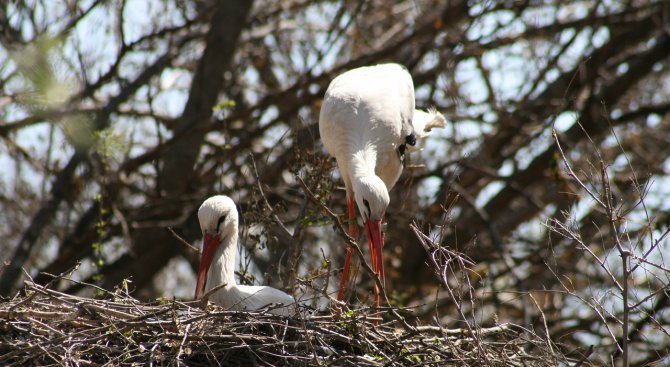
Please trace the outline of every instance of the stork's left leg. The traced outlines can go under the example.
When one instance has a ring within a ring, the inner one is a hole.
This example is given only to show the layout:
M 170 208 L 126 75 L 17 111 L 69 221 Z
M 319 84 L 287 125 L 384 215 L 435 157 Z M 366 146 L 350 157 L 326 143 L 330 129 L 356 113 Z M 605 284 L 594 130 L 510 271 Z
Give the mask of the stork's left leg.
M 354 199 L 353 195 L 347 195 L 348 223 L 349 223 L 348 230 L 350 236 L 355 240 L 357 240 L 359 235 L 358 228 L 356 221 L 355 212 Z M 352 251 L 351 245 L 347 244 L 347 247 L 345 261 L 343 269 L 343 272 L 337 297 L 338 301 L 342 301 L 344 296 L 344 292 L 348 278 L 348 274 L 349 270 Z

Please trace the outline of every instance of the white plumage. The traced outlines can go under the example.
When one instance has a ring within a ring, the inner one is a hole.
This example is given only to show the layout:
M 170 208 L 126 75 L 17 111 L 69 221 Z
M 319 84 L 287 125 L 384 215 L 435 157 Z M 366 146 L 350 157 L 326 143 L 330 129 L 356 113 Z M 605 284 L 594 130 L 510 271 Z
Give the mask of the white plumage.
M 215 303 L 231 310 L 241 310 L 254 311 L 270 306 L 282 305 L 281 307 L 271 308 L 269 312 L 280 315 L 289 316 L 295 314 L 295 302 L 293 297 L 277 289 L 266 286 L 255 286 L 237 285 L 234 273 L 236 252 L 238 237 L 238 213 L 234 201 L 226 196 L 219 195 L 211 197 L 202 204 L 198 212 L 198 217 L 203 235 L 203 251 L 199 270 L 195 296 L 196 300 L 202 294 L 220 285 L 226 285 L 209 297 Z
M 328 152 L 335 157 L 346 188 L 349 219 L 349 232 L 356 239 L 358 234 L 355 218 L 354 201 L 363 217 L 371 253 L 373 270 L 384 280 L 383 263 L 381 255 L 384 240 L 380 226 L 390 201 L 388 192 L 395 184 L 400 176 L 404 163 L 404 156 L 416 143 L 416 139 L 425 137 L 432 128 L 445 127 L 446 121 L 440 113 L 434 110 L 424 111 L 415 110 L 414 88 L 412 78 L 405 68 L 397 64 L 383 64 L 374 66 L 358 68 L 344 73 L 334 79 L 326 92 L 320 113 L 319 122 L 320 135 Z M 341 300 L 347 276 L 351 249 L 348 249 L 338 299 Z M 379 304 L 378 290 L 375 286 L 375 305 Z

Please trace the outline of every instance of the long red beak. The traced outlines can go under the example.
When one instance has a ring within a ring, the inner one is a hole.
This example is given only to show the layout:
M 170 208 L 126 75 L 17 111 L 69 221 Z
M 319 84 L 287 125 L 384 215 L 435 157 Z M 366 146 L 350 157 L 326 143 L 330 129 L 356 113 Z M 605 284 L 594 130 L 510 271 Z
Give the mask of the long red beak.
M 203 292 L 206 284 L 207 274 L 217 248 L 219 247 L 220 240 L 218 235 L 205 234 L 203 241 L 203 248 L 199 268 L 197 281 L 195 293 L 195 299 L 199 298 Z
M 381 220 L 372 220 L 368 219 L 365 224 L 372 260 L 373 271 L 377 272 L 383 287 L 384 283 L 384 267 L 383 263 L 382 252 L 384 241 L 381 230 Z M 375 283 L 375 306 L 379 306 L 379 291 Z

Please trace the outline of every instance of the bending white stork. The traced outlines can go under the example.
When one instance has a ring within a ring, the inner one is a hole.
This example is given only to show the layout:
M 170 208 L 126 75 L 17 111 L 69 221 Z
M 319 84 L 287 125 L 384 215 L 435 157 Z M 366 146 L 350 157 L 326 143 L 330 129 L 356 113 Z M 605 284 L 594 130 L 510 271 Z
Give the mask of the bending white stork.
M 350 235 L 357 240 L 358 234 L 354 205 L 354 200 L 364 220 L 372 261 L 373 270 L 384 285 L 384 271 L 382 255 L 384 237 L 381 231 L 382 221 L 390 199 L 388 193 L 400 176 L 404 163 L 404 156 L 409 147 L 415 146 L 417 138 L 424 138 L 433 127 L 445 127 L 446 121 L 440 113 L 434 110 L 426 112 L 415 110 L 414 86 L 411 76 L 403 66 L 396 64 L 383 64 L 374 66 L 357 68 L 339 75 L 328 86 L 320 112 L 319 123 L 320 135 L 328 152 L 335 157 L 346 188 Z M 348 245 L 338 299 L 342 300 L 350 262 L 351 249 Z M 375 306 L 379 306 L 379 291 L 375 285 Z
M 225 284 L 222 288 L 215 292 L 210 299 L 215 303 L 229 309 L 236 310 L 258 310 L 269 305 L 283 305 L 283 307 L 273 308 L 269 312 L 280 315 L 289 316 L 294 314 L 295 304 L 293 297 L 275 288 L 264 286 L 249 286 L 236 284 L 234 272 L 235 266 L 235 259 L 238 237 L 238 213 L 234 201 L 226 196 L 219 195 L 211 197 L 204 202 L 199 209 L 198 214 L 199 223 L 204 237 L 202 254 L 198 274 L 195 295 L 196 300 L 204 293 L 220 285 Z

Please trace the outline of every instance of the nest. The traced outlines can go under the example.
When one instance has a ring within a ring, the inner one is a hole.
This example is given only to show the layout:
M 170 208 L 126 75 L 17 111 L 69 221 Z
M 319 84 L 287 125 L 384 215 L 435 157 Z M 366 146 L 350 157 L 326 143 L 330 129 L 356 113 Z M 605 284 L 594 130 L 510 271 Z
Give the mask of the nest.
M 491 328 L 463 329 L 444 329 L 438 326 L 409 326 L 399 314 L 403 310 L 388 308 L 374 312 L 364 309 L 325 315 L 309 315 L 303 311 L 301 317 L 288 318 L 264 312 L 248 312 L 228 311 L 216 306 L 175 300 L 144 304 L 123 292 L 107 293 L 106 299 L 93 299 L 66 294 L 32 283 L 27 283 L 24 292 L 7 302 L 0 303 L 0 365 L 190 365 L 269 365 L 414 366 L 437 365 L 482 366 L 536 366 L 555 365 L 565 360 L 554 355 L 552 346 L 533 334 L 511 324 L 502 324 Z

